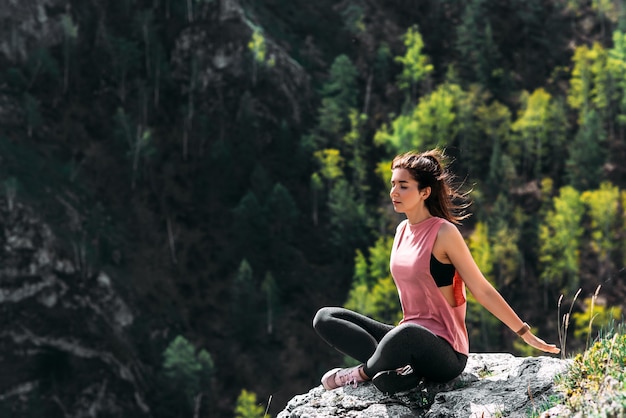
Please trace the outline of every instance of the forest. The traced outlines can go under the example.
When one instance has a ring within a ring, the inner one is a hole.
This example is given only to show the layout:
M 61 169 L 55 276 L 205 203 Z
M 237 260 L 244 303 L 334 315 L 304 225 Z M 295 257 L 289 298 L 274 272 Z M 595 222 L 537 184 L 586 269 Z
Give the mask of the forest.
M 345 306 L 391 324 L 402 315 L 388 265 L 395 226 L 404 218 L 394 213 L 389 198 L 390 161 L 400 152 L 441 148 L 460 188 L 470 192 L 472 216 L 459 227 L 484 275 L 544 340 L 559 344 L 567 357 L 584 350 L 600 329 L 622 319 L 626 294 L 626 3 L 620 0 L 436 0 L 383 2 L 374 0 L 306 1 L 294 0 L 26 0 L 5 6 L 0 53 L 0 189 L 6 202 L 20 201 L 34 207 L 87 277 L 105 270 L 130 302 L 136 319 L 131 328 L 133 354 L 141 361 L 150 416 L 260 417 L 277 414 L 291 397 L 313 388 L 327 369 L 349 363 L 316 336 L 310 323 L 318 307 Z M 472 352 L 509 352 L 519 355 L 538 355 L 469 296 L 467 322 Z M 65 399 L 72 396 L 53 384 L 42 397 Z M 48 416 L 58 416 L 53 402 L 41 402 Z

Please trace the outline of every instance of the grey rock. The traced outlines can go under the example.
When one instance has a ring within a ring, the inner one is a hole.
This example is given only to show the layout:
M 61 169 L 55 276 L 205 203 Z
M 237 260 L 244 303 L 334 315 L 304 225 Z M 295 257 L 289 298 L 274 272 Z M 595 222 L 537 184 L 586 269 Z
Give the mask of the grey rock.
M 422 383 L 419 387 L 410 391 L 390 396 L 386 396 L 369 383 L 362 384 L 355 388 L 346 387 L 327 392 L 320 386 L 293 398 L 279 414 L 277 418 L 358 417 L 426 417 L 430 418 L 451 417 L 457 418 L 526 417 L 531 411 L 538 414 L 542 405 L 547 405 L 546 401 L 550 395 L 555 395 L 554 380 L 556 376 L 566 371 L 571 361 L 544 356 L 523 358 L 501 353 L 476 354 L 472 353 L 462 375 L 450 382 L 443 384 Z
M 50 228 L 27 206 L 15 200 L 10 207 L 0 195 L 0 318 L 0 368 L 3 372 L 0 381 L 0 416 L 28 416 L 38 410 L 42 417 L 59 410 L 67 417 L 97 416 L 105 411 L 113 416 L 149 416 L 143 365 L 134 354 L 134 342 L 130 331 L 136 316 L 120 291 L 116 278 L 102 271 L 90 275 L 82 263 L 68 260 L 72 253 L 66 254 Z
M 65 7 L 67 2 L 60 0 L 34 0 L 30 1 L 0 0 L 0 58 L 4 57 L 12 61 L 24 61 L 32 51 L 40 47 L 47 47 L 63 43 L 63 31 L 62 22 L 63 16 L 66 12 Z M 55 14 L 50 14 L 49 10 L 55 10 Z

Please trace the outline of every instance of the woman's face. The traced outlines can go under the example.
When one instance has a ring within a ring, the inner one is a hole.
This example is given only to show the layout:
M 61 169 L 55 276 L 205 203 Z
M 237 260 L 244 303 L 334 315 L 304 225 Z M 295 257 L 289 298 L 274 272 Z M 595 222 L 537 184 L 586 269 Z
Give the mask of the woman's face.
M 419 191 L 417 181 L 413 179 L 408 170 L 401 168 L 395 168 L 392 172 L 390 195 L 395 211 L 401 213 L 410 213 L 424 206 L 424 191 Z

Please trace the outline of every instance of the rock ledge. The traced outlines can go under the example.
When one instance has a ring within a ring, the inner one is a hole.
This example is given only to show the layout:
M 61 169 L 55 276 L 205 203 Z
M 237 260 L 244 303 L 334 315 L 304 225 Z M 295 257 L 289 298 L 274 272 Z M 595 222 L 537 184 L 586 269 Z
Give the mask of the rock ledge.
M 557 394 L 554 389 L 554 378 L 567 370 L 570 361 L 544 356 L 523 358 L 501 353 L 471 354 L 465 370 L 457 379 L 445 384 L 423 384 L 413 390 L 391 396 L 382 395 L 371 383 L 361 384 L 357 388 L 349 387 L 328 391 L 319 386 L 302 395 L 295 396 L 279 414 L 277 418 L 364 417 L 453 417 L 464 418 L 527 417 L 531 411 L 538 415 L 544 405 L 549 409 L 548 398 Z M 550 412 L 541 416 L 551 416 Z

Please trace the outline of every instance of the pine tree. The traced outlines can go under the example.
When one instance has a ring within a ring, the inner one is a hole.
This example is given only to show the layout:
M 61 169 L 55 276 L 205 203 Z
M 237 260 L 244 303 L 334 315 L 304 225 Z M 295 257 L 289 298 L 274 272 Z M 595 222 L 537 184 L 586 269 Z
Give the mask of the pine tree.
M 163 354 L 163 373 L 173 388 L 183 393 L 189 407 L 194 406 L 196 398 L 203 393 L 208 392 L 209 386 L 209 381 L 214 369 L 214 363 L 209 353 L 203 349 L 198 351 L 187 339 L 179 335 L 168 345 Z
M 598 190 L 588 190 L 582 193 L 581 199 L 587 207 L 591 223 L 590 233 L 591 237 L 590 242 L 593 252 L 598 256 L 598 278 L 602 281 L 607 280 L 612 271 L 612 256 L 617 247 L 618 238 L 617 235 L 618 227 L 619 189 L 608 182 L 603 182 Z
M 584 207 L 580 197 L 580 193 L 570 186 L 566 186 L 560 189 L 559 195 L 553 199 L 553 207 L 542 221 L 540 227 L 540 239 L 539 260 L 541 268 L 540 277 L 545 286 L 547 292 L 548 287 L 554 287 L 559 291 L 571 294 L 579 288 L 580 268 L 580 262 L 579 257 L 581 245 L 581 240 L 584 230 L 581 222 L 584 211 Z
M 522 160 L 520 165 L 521 173 L 526 174 L 526 176 L 537 180 L 541 178 L 542 160 L 547 158 L 547 149 L 551 136 L 550 127 L 547 122 L 550 114 L 551 100 L 552 96 L 542 88 L 539 88 L 530 95 L 526 93 L 522 96 L 523 105 L 518 118 L 512 125 L 512 131 L 518 134 L 517 140 L 520 144 Z
M 232 324 L 238 338 L 246 342 L 253 337 L 257 316 L 257 296 L 252 267 L 246 259 L 243 259 L 240 264 L 231 284 L 231 300 L 230 300 L 232 316 L 231 315 Z
M 606 155 L 605 140 L 606 136 L 596 111 L 592 110 L 585 117 L 583 122 L 570 145 L 568 146 L 569 156 L 566 162 L 566 174 L 568 182 L 573 186 L 579 190 L 592 189 L 597 187 L 604 178 L 603 173 L 603 167 L 606 160 Z
M 262 289 L 265 294 L 266 304 L 266 329 L 268 334 L 272 334 L 274 329 L 275 320 L 278 303 L 278 287 L 273 275 L 271 272 L 267 272 L 263 281 L 262 285 Z
M 417 26 L 413 26 L 409 28 L 404 36 L 404 43 L 406 50 L 405 55 L 396 57 L 394 60 L 402 65 L 402 71 L 398 77 L 398 87 L 403 90 L 409 90 L 411 99 L 416 96 L 416 90 L 420 82 L 424 80 L 434 69 L 433 65 L 429 63 L 429 58 L 422 53 L 424 46 L 423 40 Z
M 351 110 L 356 107 L 358 91 L 357 80 L 358 73 L 356 68 L 350 59 L 347 55 L 340 55 L 333 62 L 330 69 L 328 81 L 322 87 L 321 91 L 322 99 L 322 103 L 319 109 L 319 120 L 318 127 L 324 142 L 317 147 L 320 148 L 333 143 L 332 139 L 340 137 L 349 129 L 349 117 Z

